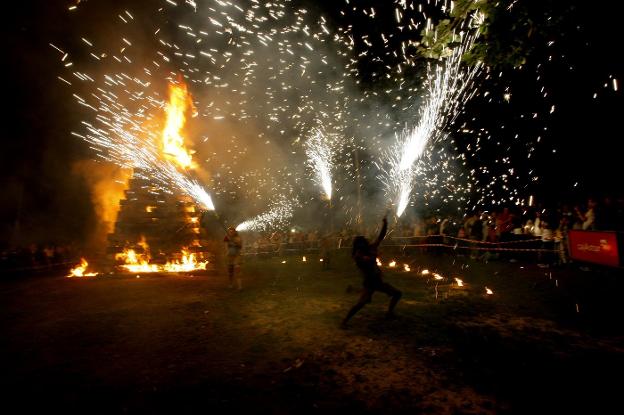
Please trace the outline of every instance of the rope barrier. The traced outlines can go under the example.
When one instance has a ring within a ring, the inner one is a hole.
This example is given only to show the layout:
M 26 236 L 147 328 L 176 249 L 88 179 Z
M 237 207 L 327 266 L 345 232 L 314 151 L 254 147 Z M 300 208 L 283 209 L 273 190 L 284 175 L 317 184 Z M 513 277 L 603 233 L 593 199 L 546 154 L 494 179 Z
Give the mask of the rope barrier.
M 481 244 L 490 244 L 494 245 L 505 244 L 528 243 L 540 242 L 543 240 L 540 238 L 536 238 L 528 239 L 513 241 L 502 241 L 498 242 L 482 241 L 473 240 L 471 239 L 461 238 L 445 235 L 431 235 L 427 236 L 419 236 L 397 237 L 392 237 L 388 239 L 404 239 L 427 238 L 442 238 L 451 239 L 455 240 Z
M 493 248 L 479 247 L 463 246 L 443 244 L 406 244 L 404 245 L 384 245 L 384 247 L 443 247 L 457 249 L 481 250 L 484 251 L 498 251 L 521 252 L 560 252 L 560 250 L 553 249 L 537 248 Z
M 560 249 L 534 248 L 514 248 L 492 247 L 468 246 L 457 244 L 453 245 L 441 243 L 426 243 L 422 244 L 384 244 L 383 247 L 400 247 L 404 249 L 409 247 L 412 248 L 421 248 L 436 247 L 458 249 L 463 249 L 485 251 L 525 252 L 545 252 L 556 253 L 560 252 Z M 278 254 L 281 252 L 286 252 L 290 253 L 295 252 L 302 252 L 318 251 L 320 248 L 308 248 L 304 247 L 292 248 L 280 248 L 284 245 L 291 245 L 287 243 L 283 243 L 278 245 L 275 250 L 255 252 L 243 252 L 242 255 Z M 335 248 L 331 250 L 350 249 L 352 248 L 349 246 L 342 246 L 339 248 Z M 475 246 L 481 242 L 469 240 L 466 240 Z M 540 240 L 534 240 L 530 242 L 537 242 Z M 462 240 L 463 239 L 455 238 L 454 239 Z M 490 243 L 494 245 L 498 243 Z

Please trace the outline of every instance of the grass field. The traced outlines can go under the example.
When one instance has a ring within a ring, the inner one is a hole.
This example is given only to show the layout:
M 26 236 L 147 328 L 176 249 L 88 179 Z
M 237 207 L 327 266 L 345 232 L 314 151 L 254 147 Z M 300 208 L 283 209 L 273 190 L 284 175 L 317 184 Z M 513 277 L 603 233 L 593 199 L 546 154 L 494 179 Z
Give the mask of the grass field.
M 618 404 L 624 366 L 624 350 L 621 276 L 614 272 L 543 269 L 527 264 L 503 262 L 479 263 L 466 258 L 439 255 L 413 257 L 411 273 L 385 269 L 385 280 L 405 293 L 397 308 L 398 320 L 383 320 L 388 297 L 377 293 L 370 304 L 354 317 L 348 330 L 338 329 L 340 320 L 359 296 L 360 276 L 345 253 L 333 259 L 332 269 L 324 272 L 313 255 L 304 263 L 299 255 L 286 258 L 245 259 L 243 292 L 229 289 L 223 272 L 210 275 L 113 275 L 82 279 L 57 276 L 6 277 L 0 284 L 0 344 L 3 404 L 23 412 L 61 410 L 65 413 L 194 413 L 245 411 L 255 413 L 329 413 L 355 409 L 362 413 L 488 414 L 493 413 L 601 413 Z M 448 278 L 439 282 L 419 274 L 423 267 Z M 466 282 L 463 288 L 451 283 L 456 275 Z M 495 292 L 486 296 L 485 285 Z

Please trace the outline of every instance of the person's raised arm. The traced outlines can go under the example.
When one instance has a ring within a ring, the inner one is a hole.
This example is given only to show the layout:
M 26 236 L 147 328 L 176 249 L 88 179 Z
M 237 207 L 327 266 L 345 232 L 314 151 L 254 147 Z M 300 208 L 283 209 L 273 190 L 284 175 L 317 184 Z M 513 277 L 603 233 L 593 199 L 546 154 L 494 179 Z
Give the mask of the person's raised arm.
M 387 230 L 387 219 L 385 215 L 382 220 L 382 227 L 379 235 L 375 241 L 374 240 L 373 246 L 376 247 L 379 245 L 384 238 L 386 234 Z

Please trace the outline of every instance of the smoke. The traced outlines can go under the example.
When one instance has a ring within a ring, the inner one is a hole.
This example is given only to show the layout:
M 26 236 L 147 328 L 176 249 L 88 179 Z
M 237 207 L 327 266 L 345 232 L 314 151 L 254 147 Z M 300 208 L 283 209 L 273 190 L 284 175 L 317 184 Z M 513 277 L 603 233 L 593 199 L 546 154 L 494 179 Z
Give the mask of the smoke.
M 117 166 L 111 163 L 99 162 L 92 160 L 82 160 L 74 163 L 72 167 L 72 173 L 81 177 L 89 187 L 90 196 L 96 219 L 94 226 L 89 232 L 85 245 L 89 252 L 102 253 L 107 244 L 107 235 L 113 232 L 120 206 L 120 201 L 124 196 L 124 192 L 128 187 L 128 182 L 131 176 L 131 171 Z
M 99 67 L 88 64 L 90 82 L 82 82 L 78 104 L 99 109 L 87 119 L 87 128 L 107 130 L 111 120 L 129 120 L 140 130 L 153 129 L 158 136 L 158 120 L 164 118 L 163 105 L 167 82 L 181 77 L 188 86 L 199 115 L 186 121 L 185 137 L 199 167 L 192 172 L 212 195 L 219 216 L 229 225 L 236 225 L 265 211 L 277 201 L 287 200 L 297 206 L 292 222 L 302 227 L 317 228 L 333 221 L 338 229 L 344 224 L 354 225 L 356 216 L 366 221 L 384 213 L 389 204 L 379 187 L 377 160 L 396 132 L 413 117 L 418 100 L 413 81 L 404 81 L 405 68 L 387 79 L 371 78 L 364 86 L 359 80 L 357 57 L 372 51 L 352 46 L 351 34 L 334 27 L 317 11 L 297 7 L 298 2 L 283 1 L 256 7 L 237 2 L 219 2 L 218 6 L 192 8 L 185 6 L 164 9 L 146 19 L 112 19 L 110 26 L 123 28 L 127 35 L 123 40 L 92 35 L 87 50 L 110 51 L 99 55 Z M 329 209 L 306 158 L 305 145 L 313 130 L 321 126 L 328 135 L 337 136 L 332 145 L 335 161 L 332 167 L 333 207 Z M 94 200 L 101 224 L 110 223 L 109 201 Z M 380 59 L 374 58 L 380 50 L 361 60 L 388 74 L 392 73 Z M 110 193 L 99 184 L 104 176 L 88 178 L 94 195 Z M 93 156 L 106 159 L 106 147 L 96 148 Z M 387 39 L 379 32 L 376 40 Z M 366 69 L 370 75 L 378 71 Z

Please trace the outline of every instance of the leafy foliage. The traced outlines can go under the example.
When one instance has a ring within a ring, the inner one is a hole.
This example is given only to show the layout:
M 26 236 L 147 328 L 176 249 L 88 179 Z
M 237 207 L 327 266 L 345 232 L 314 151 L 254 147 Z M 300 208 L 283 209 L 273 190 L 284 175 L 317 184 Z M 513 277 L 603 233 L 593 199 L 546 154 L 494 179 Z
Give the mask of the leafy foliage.
M 439 59 L 448 55 L 460 31 L 478 30 L 479 35 L 472 49 L 463 56 L 467 63 L 483 62 L 490 67 L 517 67 L 525 64 L 529 58 L 564 31 L 567 16 L 575 9 L 570 3 L 551 0 L 530 1 L 526 0 L 456 0 L 449 19 L 443 19 L 436 23 L 432 30 L 427 31 L 423 30 L 423 39 L 418 52 L 425 58 Z M 477 27 L 471 28 L 467 26 L 477 12 L 482 14 L 483 22 Z

